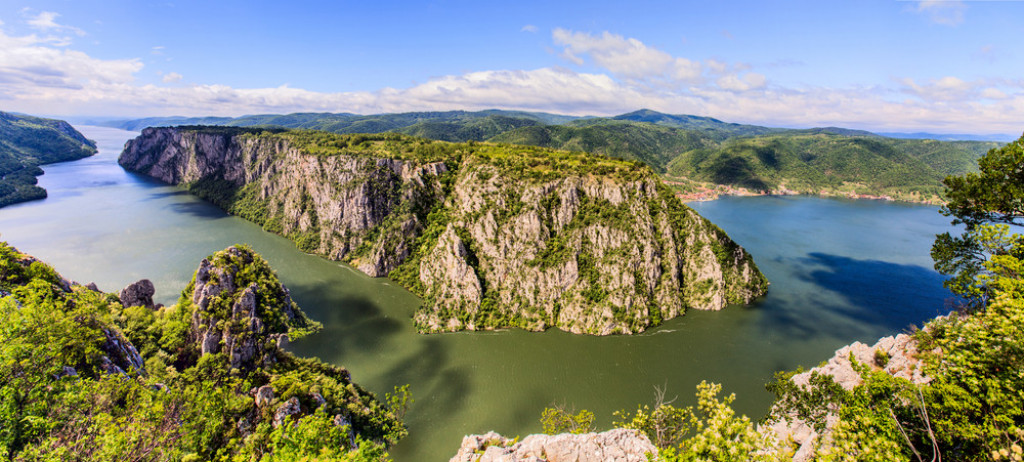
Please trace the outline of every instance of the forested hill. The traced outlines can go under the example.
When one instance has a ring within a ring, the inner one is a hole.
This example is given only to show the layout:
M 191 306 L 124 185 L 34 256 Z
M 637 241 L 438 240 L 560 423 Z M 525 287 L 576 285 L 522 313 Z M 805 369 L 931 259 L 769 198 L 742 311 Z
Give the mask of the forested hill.
M 788 190 L 804 193 L 885 195 L 907 200 L 938 200 L 942 191 L 942 179 L 949 175 L 959 175 L 977 170 L 976 161 L 990 149 L 1000 146 L 995 142 L 943 142 L 930 140 L 897 139 L 874 136 L 847 136 L 825 132 L 806 131 L 729 140 L 717 146 L 688 151 L 672 160 L 667 169 L 670 176 L 746 188 L 755 191 L 771 191 Z
M 191 124 L 301 128 L 348 134 L 394 132 L 445 141 L 489 141 L 595 153 L 644 162 L 658 172 L 687 183 L 702 182 L 747 189 L 756 192 L 794 192 L 814 194 L 863 194 L 918 201 L 941 201 L 941 179 L 947 175 L 975 171 L 974 160 L 1000 143 L 976 141 L 947 141 L 889 138 L 865 131 L 836 127 L 789 129 L 730 123 L 708 117 L 665 114 L 649 110 L 641 110 L 609 118 L 561 116 L 547 113 L 490 110 L 474 112 L 456 111 L 366 115 L 318 113 L 246 116 L 233 119 L 219 118 L 159 118 L 111 123 L 124 129 Z
M 0 112 L 0 207 L 12 204 L 46 197 L 46 191 L 37 185 L 36 176 L 43 174 L 38 165 L 84 158 L 96 153 L 96 145 L 64 121 Z

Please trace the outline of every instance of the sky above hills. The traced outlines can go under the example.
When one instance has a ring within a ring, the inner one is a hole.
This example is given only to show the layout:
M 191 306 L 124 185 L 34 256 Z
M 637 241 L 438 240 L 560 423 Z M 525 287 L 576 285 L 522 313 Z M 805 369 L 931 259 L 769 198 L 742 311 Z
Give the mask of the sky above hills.
M 940 133 L 1021 133 L 1024 123 L 1024 1 L 669 1 L 503 2 L 459 1 L 296 1 L 0 0 L 0 110 L 52 116 L 235 116 L 258 113 L 329 112 L 371 113 L 434 110 L 516 109 L 578 115 L 613 115 L 644 108 L 675 114 L 695 114 L 735 122 L 787 127 L 838 126 L 878 131 L 928 131 Z

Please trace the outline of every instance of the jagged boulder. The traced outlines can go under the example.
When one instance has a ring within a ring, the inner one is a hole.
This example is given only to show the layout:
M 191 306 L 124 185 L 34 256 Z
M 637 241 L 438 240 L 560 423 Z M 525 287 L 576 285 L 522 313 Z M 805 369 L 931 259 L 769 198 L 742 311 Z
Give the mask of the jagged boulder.
M 513 439 L 505 438 L 493 431 L 483 435 L 472 435 L 464 437 L 462 444 L 457 454 L 449 462 L 647 462 L 650 456 L 657 456 L 658 450 L 641 431 L 629 429 L 615 429 L 600 433 L 547 435 L 539 434 L 529 435 L 520 442 Z
M 155 286 L 149 279 L 142 279 L 125 287 L 120 291 L 119 296 L 121 303 L 124 307 L 138 306 L 142 306 L 153 309 L 154 305 L 153 297 L 155 293 Z M 90 289 L 97 290 L 94 283 Z

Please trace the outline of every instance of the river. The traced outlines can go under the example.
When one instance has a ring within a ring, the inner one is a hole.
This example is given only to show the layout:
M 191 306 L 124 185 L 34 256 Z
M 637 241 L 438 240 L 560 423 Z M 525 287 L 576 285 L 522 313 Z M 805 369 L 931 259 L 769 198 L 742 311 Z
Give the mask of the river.
M 948 220 L 930 206 L 798 197 L 730 197 L 691 205 L 750 251 L 772 284 L 767 295 L 749 306 L 731 306 L 721 312 L 691 312 L 640 335 L 601 337 L 571 335 L 557 330 L 538 333 L 515 331 L 416 335 L 410 319 L 420 300 L 388 280 L 369 278 L 348 266 L 299 252 L 291 243 L 173 187 L 122 170 L 115 161 L 125 141 L 137 134 L 110 128 L 79 126 L 79 130 L 99 144 L 99 155 L 82 160 L 46 166 L 39 182 L 50 193 L 47 199 L 0 209 L 0 238 L 51 264 L 66 277 L 113 292 L 143 277 L 155 282 L 158 302 L 173 304 L 203 257 L 235 243 L 249 243 L 269 261 L 304 312 L 324 324 L 325 331 L 291 345 L 294 352 L 347 367 L 357 383 L 379 394 L 408 383 L 415 401 L 405 418 L 411 433 L 391 451 L 396 461 L 447 460 L 457 449 L 463 435 L 494 430 L 511 437 L 540 431 L 540 411 L 551 404 L 594 411 L 599 428 L 610 427 L 613 412 L 653 401 L 655 387 L 667 388 L 667 397 L 680 396 L 676 404 L 694 403 L 695 387 L 702 379 L 722 383 L 726 393 L 736 393 L 735 409 L 756 419 L 764 415 L 772 398 L 763 387 L 776 371 L 815 365 L 831 356 L 834 350 L 855 340 L 869 343 L 947 311 L 950 301 L 940 276 L 932 270 L 929 249 L 935 234 L 949 229 Z

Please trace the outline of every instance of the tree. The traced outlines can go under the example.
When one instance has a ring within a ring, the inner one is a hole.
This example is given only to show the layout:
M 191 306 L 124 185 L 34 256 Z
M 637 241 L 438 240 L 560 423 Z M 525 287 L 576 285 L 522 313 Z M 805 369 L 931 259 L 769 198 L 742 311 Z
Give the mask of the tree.
M 991 297 L 991 286 L 986 282 L 991 275 L 985 264 L 991 257 L 1005 255 L 1019 259 L 1024 258 L 1024 236 L 1010 232 L 1011 227 L 1016 228 L 1024 226 L 1024 135 L 1021 138 L 1002 147 L 991 150 L 979 160 L 979 172 L 960 176 L 949 176 L 944 181 L 948 203 L 940 210 L 944 215 L 954 217 L 952 224 L 964 224 L 967 230 L 960 236 L 953 236 L 948 232 L 938 235 L 932 249 L 936 270 L 951 278 L 944 283 L 952 292 L 965 298 L 973 309 L 984 307 Z

